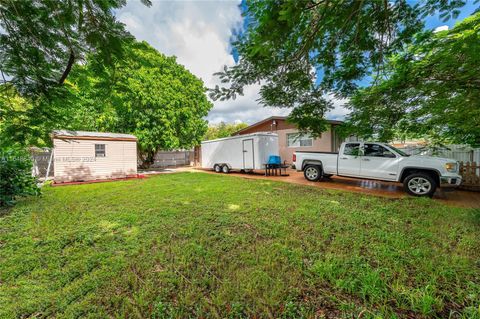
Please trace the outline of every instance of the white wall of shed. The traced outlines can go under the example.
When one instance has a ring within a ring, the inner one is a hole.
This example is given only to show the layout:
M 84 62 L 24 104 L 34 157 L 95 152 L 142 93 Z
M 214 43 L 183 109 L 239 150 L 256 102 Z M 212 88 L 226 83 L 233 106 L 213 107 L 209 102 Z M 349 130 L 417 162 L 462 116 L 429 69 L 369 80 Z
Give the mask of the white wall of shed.
M 137 150 L 135 141 L 97 140 L 71 139 L 54 139 L 54 171 L 55 181 L 59 182 L 104 179 L 121 178 L 137 174 Z M 105 144 L 106 153 L 106 157 L 95 157 L 95 144 Z

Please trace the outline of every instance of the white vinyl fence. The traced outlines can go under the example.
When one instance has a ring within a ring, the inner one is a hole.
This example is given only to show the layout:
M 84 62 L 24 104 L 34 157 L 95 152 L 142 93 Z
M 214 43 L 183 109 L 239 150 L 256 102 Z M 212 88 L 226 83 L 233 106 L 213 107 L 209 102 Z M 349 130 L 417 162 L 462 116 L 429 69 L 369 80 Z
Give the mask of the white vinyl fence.
M 446 145 L 448 146 L 436 148 L 419 146 L 411 146 L 404 148 L 400 148 L 406 153 L 412 155 L 423 155 L 434 156 L 438 157 L 451 158 L 461 162 L 473 162 L 480 163 L 480 148 L 472 148 L 467 145 Z
M 156 168 L 173 167 L 182 166 L 186 166 L 190 165 L 193 160 L 193 150 L 176 150 L 172 151 L 160 151 L 155 155 L 154 164 L 150 167 Z

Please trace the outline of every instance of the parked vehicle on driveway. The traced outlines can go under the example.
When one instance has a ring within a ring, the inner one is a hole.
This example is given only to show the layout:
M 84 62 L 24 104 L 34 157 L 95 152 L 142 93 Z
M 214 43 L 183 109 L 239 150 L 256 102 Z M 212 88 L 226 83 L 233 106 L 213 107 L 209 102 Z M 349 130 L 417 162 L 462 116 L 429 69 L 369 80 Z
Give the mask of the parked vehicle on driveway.
M 202 168 L 207 168 L 212 169 L 216 172 L 228 173 L 232 170 L 248 171 L 264 169 L 271 155 L 278 155 L 278 135 L 273 133 L 254 133 L 229 137 L 206 141 L 201 142 L 201 164 Z
M 294 153 L 293 158 L 294 165 L 298 171 L 303 171 L 306 179 L 312 181 L 317 181 L 324 177 L 328 177 L 334 175 L 359 178 L 398 182 L 403 183 L 406 192 L 415 196 L 433 196 L 437 187 L 457 186 L 461 184 L 462 178 L 459 174 L 459 163 L 452 159 L 424 156 L 411 156 L 387 144 L 374 142 L 343 142 L 338 153 L 318 152 L 304 152 L 298 151 Z

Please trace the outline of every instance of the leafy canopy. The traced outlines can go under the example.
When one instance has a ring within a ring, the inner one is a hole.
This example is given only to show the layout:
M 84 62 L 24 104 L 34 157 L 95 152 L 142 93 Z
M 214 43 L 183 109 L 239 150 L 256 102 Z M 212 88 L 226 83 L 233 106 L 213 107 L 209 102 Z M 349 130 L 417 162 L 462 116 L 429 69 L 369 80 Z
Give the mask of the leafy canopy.
M 202 81 L 176 62 L 176 58 L 163 55 L 145 42 L 130 41 L 123 49 L 123 57 L 106 66 L 93 55 L 88 58 L 85 66 L 77 65 L 73 71 L 69 84 L 69 89 L 75 108 L 71 107 L 67 122 L 62 123 L 65 127 L 76 129 L 121 132 L 135 134 L 139 140 L 138 145 L 142 161 L 147 165 L 153 163 L 153 157 L 159 149 L 191 148 L 200 142 L 207 128 L 205 117 L 212 106 L 205 95 L 206 90 Z
M 49 89 L 64 83 L 75 62 L 82 60 L 86 53 L 94 51 L 105 63 L 109 62 L 112 56 L 121 56 L 122 41 L 131 37 L 124 29 L 123 24 L 116 20 L 113 11 L 125 5 L 126 0 L 82 0 L 60 1 L 39 0 L 17 1 L 0 1 L 0 58 L 0 69 L 5 82 L 8 77 L 21 94 L 30 94 L 47 93 Z M 152 5 L 150 0 L 141 0 L 146 6 Z
M 228 123 L 222 122 L 218 124 L 209 125 L 206 133 L 203 139 L 206 140 L 210 140 L 220 138 L 228 137 L 232 135 L 234 133 L 238 131 L 247 127 L 248 127 L 248 124 L 243 122 L 237 123 Z
M 352 112 L 348 120 L 348 130 L 358 135 L 387 141 L 394 138 L 426 136 L 435 141 L 480 145 L 480 12 L 457 24 L 451 31 L 444 31 L 433 34 L 429 32 L 423 34 L 411 45 L 400 53 L 392 56 L 385 67 L 385 76 L 377 79 L 372 86 L 358 91 L 352 98 L 350 104 Z
M 212 106 L 205 93 L 203 82 L 177 63 L 175 57 L 166 57 L 145 42 L 130 41 L 123 44 L 123 58 L 115 58 L 110 65 L 103 65 L 101 58 L 93 54 L 88 56 L 84 65 L 75 65 L 69 78 L 60 94 L 46 98 L 23 98 L 16 94 L 5 94 L 0 96 L 0 137 L 7 144 L 33 145 L 44 146 L 50 144 L 50 134 L 53 129 L 64 129 L 131 133 L 138 137 L 139 154 L 146 166 L 152 163 L 154 154 L 160 149 L 190 148 L 200 142 L 207 129 L 207 124 L 204 118 Z
M 217 73 L 226 87 L 217 87 L 211 90 L 211 97 L 215 99 L 230 99 L 242 93 L 245 86 L 257 83 L 262 84 L 260 101 L 265 105 L 294 108 L 291 120 L 297 123 L 300 129 L 310 130 L 315 136 L 325 129 L 325 123 L 321 123 L 324 113 L 333 106 L 325 99 L 326 93 L 334 91 L 337 95 L 348 96 L 358 88 L 358 81 L 373 71 L 381 73 L 386 58 L 402 49 L 405 44 L 411 43 L 413 36 L 423 28 L 422 18 L 439 11 L 445 19 L 458 16 L 460 8 L 466 3 L 462 0 L 426 0 L 418 3 L 404 0 L 385 1 L 333 0 L 247 0 L 246 18 L 249 23 L 245 32 L 240 35 L 234 45 L 240 56 L 239 64 Z

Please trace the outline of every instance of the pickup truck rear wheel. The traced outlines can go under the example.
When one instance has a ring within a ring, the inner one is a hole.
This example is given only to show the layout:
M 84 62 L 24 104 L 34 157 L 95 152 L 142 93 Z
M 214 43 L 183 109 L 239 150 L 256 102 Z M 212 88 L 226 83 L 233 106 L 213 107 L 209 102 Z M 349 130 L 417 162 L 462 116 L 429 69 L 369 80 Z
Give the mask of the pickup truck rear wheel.
M 318 181 L 322 176 L 322 170 L 320 166 L 316 165 L 307 165 L 304 169 L 304 176 L 307 180 L 312 181 Z
M 414 196 L 425 196 L 432 197 L 436 190 L 437 186 L 434 178 L 428 174 L 418 172 L 420 173 L 414 173 L 406 177 L 404 181 L 404 188 L 407 193 Z

